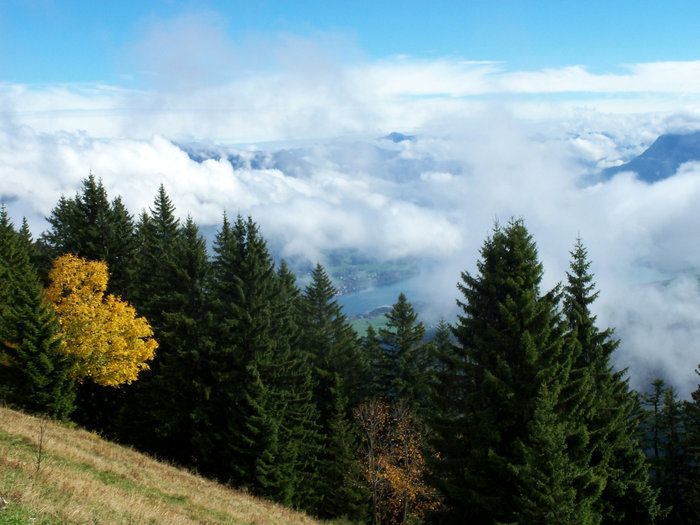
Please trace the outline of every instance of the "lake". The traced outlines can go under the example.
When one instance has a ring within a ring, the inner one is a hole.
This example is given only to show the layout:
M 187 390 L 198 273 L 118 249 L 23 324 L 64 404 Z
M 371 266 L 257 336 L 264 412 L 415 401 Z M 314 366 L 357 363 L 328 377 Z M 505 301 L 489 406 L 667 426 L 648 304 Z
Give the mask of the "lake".
M 337 303 L 343 307 L 343 312 L 349 316 L 367 313 L 380 306 L 392 306 L 398 299 L 399 294 L 403 292 L 406 296 L 408 301 L 415 304 L 424 300 L 423 293 L 419 291 L 421 282 L 419 277 L 415 277 L 384 286 L 371 288 L 345 294 L 337 297 Z

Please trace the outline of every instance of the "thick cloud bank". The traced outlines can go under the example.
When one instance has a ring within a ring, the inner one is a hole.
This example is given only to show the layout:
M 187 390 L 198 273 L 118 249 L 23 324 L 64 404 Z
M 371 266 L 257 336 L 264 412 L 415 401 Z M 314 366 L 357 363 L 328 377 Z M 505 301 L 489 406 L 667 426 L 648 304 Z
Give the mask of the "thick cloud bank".
M 596 180 L 597 169 L 624 160 L 655 138 L 633 133 L 629 118 L 613 132 L 562 133 L 566 126 L 538 126 L 495 112 L 457 121 L 444 120 L 412 139 L 398 142 L 372 137 L 322 141 L 276 147 L 238 147 L 212 143 L 177 143 L 157 135 L 149 139 L 98 139 L 81 132 L 37 132 L 31 127 L 6 118 L 0 130 L 0 196 L 16 220 L 26 214 L 35 233 L 46 228 L 44 220 L 62 194 L 73 195 L 89 171 L 102 179 L 110 195 L 121 195 L 129 209 L 136 214 L 150 206 L 159 184 L 163 183 L 181 215 L 190 214 L 202 226 L 219 224 L 223 212 L 251 214 L 284 257 L 324 261 L 324 254 L 331 248 L 353 248 L 381 259 L 416 257 L 423 267 L 418 293 L 432 300 L 431 311 L 451 315 L 460 271 L 474 269 L 479 249 L 495 220 L 524 217 L 537 242 L 546 270 L 546 287 L 564 279 L 571 247 L 580 235 L 589 251 L 601 296 L 596 306 L 601 326 L 614 326 L 624 341 L 617 356 L 619 366 L 630 366 L 634 386 L 644 388 L 651 374 L 661 374 L 686 394 L 698 384 L 693 371 L 700 361 L 696 340 L 700 340 L 700 291 L 696 274 L 700 264 L 700 164 L 687 163 L 672 177 L 650 185 L 637 180 L 633 173 L 622 173 L 609 180 Z

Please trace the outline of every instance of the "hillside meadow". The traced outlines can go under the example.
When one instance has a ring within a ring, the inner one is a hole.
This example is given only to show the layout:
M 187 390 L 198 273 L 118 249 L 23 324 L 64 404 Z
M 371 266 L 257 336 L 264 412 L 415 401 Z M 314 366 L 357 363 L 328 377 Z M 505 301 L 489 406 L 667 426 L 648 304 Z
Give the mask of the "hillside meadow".
M 96 434 L 25 414 L 0 406 L 0 498 L 0 524 L 157 524 L 181 525 L 190 524 L 313 524 L 318 522 L 305 515 L 253 497 L 205 479 L 186 470 L 169 465 L 128 448 L 106 441 Z

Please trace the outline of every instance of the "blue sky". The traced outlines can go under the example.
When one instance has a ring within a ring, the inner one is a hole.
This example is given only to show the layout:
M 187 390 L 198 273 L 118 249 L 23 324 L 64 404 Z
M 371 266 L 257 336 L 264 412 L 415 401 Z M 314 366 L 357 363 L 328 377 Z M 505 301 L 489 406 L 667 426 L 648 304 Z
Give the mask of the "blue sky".
M 700 118 L 700 34 L 695 25 L 700 18 L 700 2 L 613 2 L 518 1 L 480 2 L 242 2 L 212 1 L 97 2 L 93 1 L 8 0 L 0 3 L 0 109 L 14 121 L 42 132 L 81 131 L 97 137 L 147 138 L 157 133 L 175 139 L 209 140 L 241 144 L 355 135 L 372 136 L 396 130 L 417 132 L 445 118 L 465 117 L 496 107 L 521 119 L 580 119 L 581 113 L 603 115 L 676 114 Z
M 127 79 L 141 81 L 132 48 L 155 23 L 183 16 L 205 13 L 217 22 L 234 45 L 254 37 L 263 38 L 279 34 L 289 34 L 312 39 L 322 35 L 333 35 L 352 48 L 343 59 L 351 60 L 364 57 L 375 60 L 404 54 L 416 59 L 448 58 L 466 60 L 503 62 L 508 70 L 527 70 L 584 64 L 592 72 L 618 72 L 620 65 L 643 62 L 696 60 L 700 56 L 700 32 L 696 30 L 700 15 L 700 3 L 691 1 L 667 3 L 647 1 L 505 1 L 477 2 L 360 1 L 356 2 L 304 1 L 294 2 L 245 1 L 195 2 L 188 1 L 116 2 L 27 0 L 6 0 L 0 4 L 0 79 L 9 82 L 36 84 L 85 82 L 102 82 L 115 85 L 129 84 Z

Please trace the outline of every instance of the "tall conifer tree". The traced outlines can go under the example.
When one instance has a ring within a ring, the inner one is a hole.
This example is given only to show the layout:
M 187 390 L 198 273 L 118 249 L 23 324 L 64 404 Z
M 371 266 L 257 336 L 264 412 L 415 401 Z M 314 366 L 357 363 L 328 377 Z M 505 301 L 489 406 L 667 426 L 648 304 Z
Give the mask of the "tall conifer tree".
M 366 378 L 360 397 L 363 400 L 385 395 L 385 384 L 384 379 L 386 375 L 387 363 L 381 344 L 380 338 L 373 326 L 370 324 L 367 329 L 365 336 L 361 338 L 360 349 L 362 359 L 359 360 L 359 364 L 365 369 L 363 371 Z
M 42 267 L 40 273 L 47 275 L 54 259 L 68 253 L 91 260 L 106 261 L 110 274 L 108 292 L 132 302 L 132 276 L 136 245 L 133 219 L 118 196 L 110 203 L 107 192 L 101 180 L 96 179 L 91 172 L 82 182 L 80 189 L 72 199 L 62 196 L 47 219 L 51 227 L 40 238 L 38 249 L 38 258 Z M 107 435 L 117 435 L 116 423 L 124 401 L 121 389 L 104 388 L 87 381 L 79 385 L 77 392 L 76 409 L 73 418 L 87 427 L 99 430 Z
M 61 350 L 61 341 L 58 334 L 58 324 L 53 308 L 46 301 L 36 271 L 30 262 L 31 236 L 26 228 L 15 232 L 4 207 L 0 211 L 0 398 L 21 408 L 36 413 L 44 413 L 52 417 L 65 418 L 72 412 L 75 395 L 74 383 L 69 374 L 73 363 Z
M 107 263 L 110 273 L 109 287 L 108 292 L 130 300 L 129 293 L 132 264 L 134 260 L 135 243 L 133 219 L 124 206 L 119 195 L 110 204 L 105 186 L 91 174 L 82 183 L 81 188 L 73 198 L 62 197 L 47 219 L 51 228 L 41 236 L 40 241 L 43 245 L 44 264 L 47 273 L 54 258 L 68 253 L 92 260 L 99 260 Z
M 305 472 L 302 439 L 312 439 L 303 429 L 304 425 L 312 429 L 315 423 L 313 406 L 309 404 L 311 397 L 309 368 L 304 355 L 297 354 L 291 343 L 298 337 L 289 308 L 294 302 L 288 273 L 277 274 L 265 242 L 251 218 L 245 220 L 239 216 L 233 226 L 225 219 L 216 239 L 211 288 L 213 297 L 212 308 L 215 330 L 215 347 L 211 358 L 212 374 L 211 392 L 199 437 L 206 469 L 214 475 L 286 504 L 305 503 L 305 497 L 300 495 L 299 472 Z
M 578 453 L 589 465 L 594 474 L 587 486 L 580 487 L 581 493 L 593 497 L 596 516 L 605 523 L 652 523 L 658 515 L 659 508 L 655 501 L 655 492 L 649 484 L 643 453 L 636 438 L 636 423 L 633 416 L 636 402 L 622 371 L 614 371 L 611 360 L 612 355 L 619 344 L 611 329 L 599 330 L 596 326 L 596 317 L 590 310 L 590 306 L 597 298 L 586 250 L 579 238 L 572 253 L 564 297 L 564 309 L 573 350 L 572 382 L 577 382 L 580 388 L 577 395 L 568 394 L 577 402 L 576 417 L 587 427 L 589 440 Z
M 640 427 L 641 443 L 647 455 L 650 483 L 658 492 L 658 502 L 665 513 L 657 522 L 678 525 L 697 523 L 697 511 L 694 507 L 692 482 L 695 468 L 694 459 L 688 450 L 687 434 L 693 423 L 687 419 L 687 410 L 683 403 L 679 401 L 675 388 L 666 384 L 662 379 L 658 378 L 652 381 L 651 390 L 642 395 L 643 415 Z
M 420 407 L 426 404 L 430 386 L 429 373 L 430 346 L 424 341 L 425 329 L 423 323 L 418 321 L 418 316 L 411 303 L 407 301 L 406 296 L 401 293 L 389 312 L 385 314 L 387 321 L 386 327 L 379 330 L 379 337 L 385 363 L 383 370 L 384 396 L 396 399 L 407 399 L 415 407 Z
M 211 382 L 208 359 L 211 353 L 210 316 L 206 286 L 210 268 L 205 239 L 200 235 L 198 227 L 190 217 L 172 236 L 172 226 L 177 224 L 169 199 L 161 187 L 151 216 L 140 221 L 141 235 L 152 251 L 139 259 L 139 270 L 144 291 L 152 290 L 150 294 L 141 294 L 141 308 L 149 313 L 157 322 L 154 334 L 160 346 L 151 370 L 132 388 L 130 404 L 135 405 L 125 414 L 122 432 L 125 439 L 129 439 L 140 447 L 183 464 L 197 464 L 198 452 L 195 445 L 196 419 Z
M 361 502 L 365 495 L 352 483 L 357 475 L 354 453 L 355 441 L 349 418 L 349 397 L 359 403 L 363 379 L 362 368 L 359 364 L 358 338 L 335 299 L 337 292 L 322 266 L 318 264 L 312 273 L 312 281 L 306 288 L 300 300 L 301 345 L 309 351 L 312 359 L 314 376 L 314 401 L 319 410 L 319 425 L 322 445 L 319 455 L 319 471 L 313 484 L 315 488 L 315 514 L 324 518 L 341 516 L 356 517 L 362 508 Z
M 300 321 L 303 335 L 302 343 L 311 353 L 316 383 L 315 398 L 320 411 L 320 417 L 325 427 L 330 420 L 336 405 L 331 395 L 331 390 L 335 388 L 335 374 L 341 379 L 341 391 L 343 395 L 357 401 L 360 378 L 358 374 L 358 338 L 335 299 L 337 291 L 320 263 L 313 269 L 311 282 L 305 289 L 300 301 Z
M 179 305 L 173 304 L 177 301 L 173 296 L 173 289 L 179 285 L 176 281 L 176 276 L 180 262 L 175 255 L 180 229 L 179 221 L 175 215 L 175 208 L 161 183 L 150 213 L 143 213 L 138 221 L 136 236 L 138 246 L 135 256 L 135 263 L 133 301 L 140 314 L 146 317 L 157 335 L 161 334 L 165 313 L 177 311 Z
M 277 270 L 277 292 L 274 299 L 275 303 L 272 331 L 280 338 L 286 337 L 287 341 L 277 348 L 276 359 L 284 370 L 278 386 L 283 402 L 284 419 L 282 426 L 281 438 L 283 443 L 280 463 L 286 465 L 288 475 L 293 481 L 290 503 L 296 507 L 311 510 L 316 508 L 319 498 L 317 482 L 319 476 L 321 448 L 323 444 L 318 410 L 314 396 L 314 388 L 315 382 L 312 370 L 312 356 L 304 342 L 300 311 L 301 297 L 294 275 L 283 260 Z
M 588 509 L 576 507 L 571 499 L 573 480 L 562 473 L 574 467 L 565 446 L 577 430 L 570 425 L 557 393 L 566 383 L 571 366 L 570 357 L 564 348 L 563 327 L 557 307 L 557 295 L 553 291 L 540 297 L 539 290 L 543 270 L 533 241 L 521 220 L 513 220 L 504 229 L 497 226 L 482 248 L 476 278 L 465 272 L 458 287 L 464 298 L 458 302 L 462 312 L 454 329 L 456 341 L 455 355 L 449 355 L 443 364 L 432 423 L 436 436 L 434 444 L 440 455 L 435 470 L 439 487 L 445 498 L 441 520 L 448 522 L 513 522 L 528 519 L 524 509 L 536 504 L 544 515 L 577 516 L 581 523 L 588 523 Z M 538 465 L 532 461 L 544 445 L 556 460 L 555 465 Z M 537 483 L 543 476 L 558 480 L 556 484 Z
M 686 433 L 683 444 L 688 461 L 687 466 L 687 477 L 685 485 L 686 488 L 684 509 L 686 510 L 689 523 L 700 523 L 700 422 L 700 384 L 697 389 L 691 393 L 691 399 L 685 403 L 685 411 Z M 696 370 L 696 374 L 700 376 L 700 368 Z

